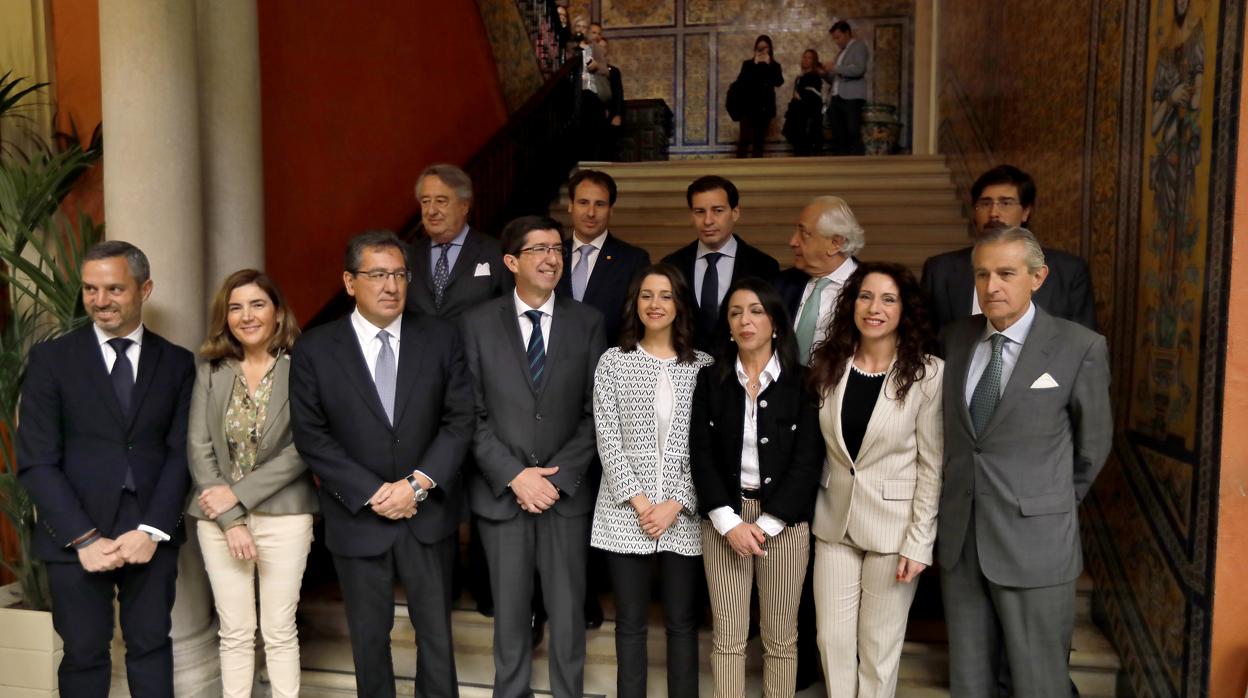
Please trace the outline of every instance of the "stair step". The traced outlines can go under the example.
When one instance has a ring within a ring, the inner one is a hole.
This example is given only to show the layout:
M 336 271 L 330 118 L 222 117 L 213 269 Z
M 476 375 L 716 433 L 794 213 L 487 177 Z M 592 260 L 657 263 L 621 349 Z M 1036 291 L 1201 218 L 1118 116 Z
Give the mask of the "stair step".
M 851 201 L 850 206 L 858 222 L 866 228 L 885 224 L 931 226 L 956 226 L 963 238 L 968 236 L 966 222 L 959 207 L 955 205 L 912 207 L 899 207 L 894 204 L 855 206 Z M 612 209 L 611 228 L 622 226 L 679 227 L 692 233 L 691 216 L 683 197 L 666 205 L 654 205 L 643 207 L 626 207 L 619 203 Z M 785 222 L 791 229 L 805 206 L 767 206 L 751 205 L 742 207 L 741 224 L 752 221 Z M 566 207 L 552 207 L 552 212 L 563 222 L 568 222 L 569 215 Z

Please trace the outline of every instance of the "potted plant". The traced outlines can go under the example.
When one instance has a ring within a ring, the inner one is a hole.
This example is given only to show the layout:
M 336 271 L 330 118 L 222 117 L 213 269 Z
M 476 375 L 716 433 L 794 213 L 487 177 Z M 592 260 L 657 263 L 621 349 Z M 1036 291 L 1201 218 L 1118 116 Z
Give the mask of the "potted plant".
M 98 131 L 85 149 L 74 133 L 59 137 L 55 146 L 36 136 L 22 112 L 22 102 L 37 94 L 47 83 L 25 84 L 23 78 L 11 79 L 8 72 L 0 77 L 0 514 L 16 534 L 16 552 L 7 551 L 0 563 L 17 581 L 0 589 L 0 661 L 0 694 L 7 687 L 21 687 L 32 695 L 57 693 L 56 674 L 61 642 L 52 629 L 46 573 L 42 563 L 31 554 L 31 538 L 36 519 L 35 506 L 17 478 L 15 442 L 19 396 L 29 350 L 34 344 L 69 331 L 87 321 L 80 299 L 80 259 L 102 236 L 102 228 L 81 212 L 75 221 L 62 211 L 62 204 L 80 176 L 99 160 L 102 150 Z M 21 136 L 21 146 L 7 135 L 16 132 Z

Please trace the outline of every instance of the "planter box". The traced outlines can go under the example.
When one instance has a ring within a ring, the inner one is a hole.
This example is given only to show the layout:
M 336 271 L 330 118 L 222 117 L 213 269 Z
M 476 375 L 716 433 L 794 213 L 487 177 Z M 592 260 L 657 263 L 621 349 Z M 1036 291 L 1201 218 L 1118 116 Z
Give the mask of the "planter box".
M 20 597 L 14 584 L 0 588 L 0 694 L 8 698 L 59 697 L 57 671 L 63 652 L 61 639 L 53 629 L 51 613 L 10 608 Z

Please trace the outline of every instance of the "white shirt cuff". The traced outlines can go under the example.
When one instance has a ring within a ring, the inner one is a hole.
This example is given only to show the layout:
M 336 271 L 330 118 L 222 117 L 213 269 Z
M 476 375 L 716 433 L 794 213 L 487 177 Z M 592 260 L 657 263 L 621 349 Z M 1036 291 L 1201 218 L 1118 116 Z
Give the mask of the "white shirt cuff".
M 780 534 L 786 526 L 784 522 L 773 516 L 763 512 L 755 522 L 769 537 L 774 537 Z
M 159 538 L 159 542 L 166 542 L 171 540 L 171 536 L 160 530 L 145 524 L 140 524 L 136 529 L 140 531 Z
M 743 522 L 740 516 L 733 511 L 730 506 L 723 506 L 709 511 L 709 517 L 715 529 L 721 536 L 725 535 L 731 530 Z
M 421 470 L 418 469 L 413 471 L 413 474 L 417 474 L 422 476 L 429 480 L 430 484 L 429 490 L 437 487 L 437 483 L 430 477 Z

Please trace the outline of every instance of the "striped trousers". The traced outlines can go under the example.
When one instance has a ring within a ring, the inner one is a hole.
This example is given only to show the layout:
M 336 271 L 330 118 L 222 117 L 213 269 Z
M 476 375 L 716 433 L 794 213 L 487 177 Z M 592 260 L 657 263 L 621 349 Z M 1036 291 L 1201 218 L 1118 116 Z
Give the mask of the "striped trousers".
M 764 657 L 764 696 L 768 698 L 790 698 L 795 692 L 797 661 L 797 615 L 809 554 L 809 525 L 805 523 L 787 527 L 776 537 L 765 542 L 766 557 L 740 557 L 709 521 L 702 522 L 703 556 L 713 617 L 711 664 L 716 698 L 742 698 L 745 688 L 745 652 L 749 630 L 751 593 L 756 580 L 759 590 L 760 628 Z M 758 500 L 743 499 L 741 517 L 747 523 L 753 523 L 762 511 Z

